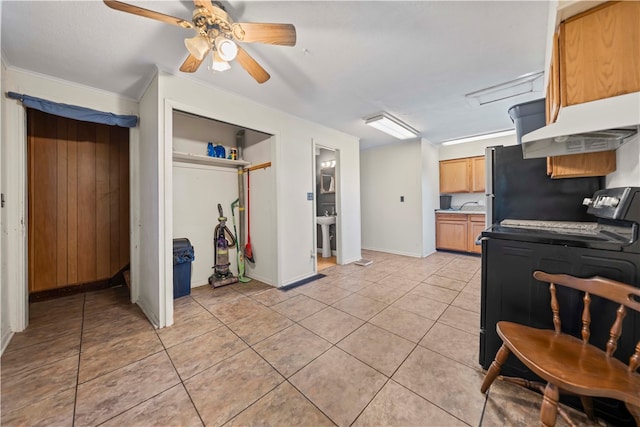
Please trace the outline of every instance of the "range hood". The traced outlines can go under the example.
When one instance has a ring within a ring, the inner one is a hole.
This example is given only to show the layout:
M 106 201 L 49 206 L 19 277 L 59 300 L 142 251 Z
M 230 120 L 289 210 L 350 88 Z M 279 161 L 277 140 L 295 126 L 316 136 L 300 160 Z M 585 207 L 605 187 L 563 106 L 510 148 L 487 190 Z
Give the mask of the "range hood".
M 625 142 L 638 133 L 640 125 L 640 91 L 629 94 L 578 104 L 561 108 L 556 122 L 522 136 L 523 158 L 536 158 L 612 150 L 616 149 Z

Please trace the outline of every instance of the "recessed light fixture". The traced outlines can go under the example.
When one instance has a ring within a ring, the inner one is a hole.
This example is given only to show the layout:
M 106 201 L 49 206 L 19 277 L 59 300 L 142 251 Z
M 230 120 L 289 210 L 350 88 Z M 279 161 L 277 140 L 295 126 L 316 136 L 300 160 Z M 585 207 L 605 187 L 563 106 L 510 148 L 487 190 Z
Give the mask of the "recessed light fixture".
M 418 136 L 418 132 L 399 120 L 392 117 L 386 113 L 381 113 L 365 119 L 366 124 L 373 127 L 394 137 L 402 140 L 406 139 L 415 138 Z
M 472 136 L 457 139 L 449 140 L 442 142 L 441 145 L 445 146 L 477 141 L 483 140 L 505 136 L 514 135 L 516 132 L 514 128 L 510 130 L 505 130 L 491 133 Z

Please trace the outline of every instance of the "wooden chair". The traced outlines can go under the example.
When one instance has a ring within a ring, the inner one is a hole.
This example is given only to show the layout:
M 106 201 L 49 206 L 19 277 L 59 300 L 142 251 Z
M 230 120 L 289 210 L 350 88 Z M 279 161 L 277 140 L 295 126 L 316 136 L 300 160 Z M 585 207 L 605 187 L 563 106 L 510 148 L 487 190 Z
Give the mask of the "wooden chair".
M 622 332 L 622 324 L 627 308 L 640 312 L 640 289 L 629 285 L 596 276 L 588 279 L 582 279 L 562 274 L 553 274 L 537 271 L 533 275 L 537 280 L 550 283 L 551 305 L 555 330 L 538 329 L 506 321 L 497 322 L 496 330 L 503 342 L 482 383 L 481 392 L 485 393 L 499 374 L 502 365 L 511 352 L 532 371 L 546 381 L 546 385 L 519 379 L 510 379 L 516 383 L 538 389 L 544 393 L 540 414 L 540 421 L 543 426 L 554 426 L 558 413 L 566 419 L 566 414 L 558 409 L 559 390 L 580 396 L 586 414 L 591 420 L 595 419 L 590 397 L 605 397 L 623 401 L 635 420 L 636 424 L 640 427 L 640 375 L 636 372 L 640 364 L 640 341 L 635 348 L 635 352 L 630 358 L 628 366 L 612 356 L 617 346 L 618 339 Z M 561 332 L 560 309 L 556 295 L 556 284 L 584 291 L 582 318 L 582 340 Z M 589 343 L 591 316 L 589 309 L 592 294 L 620 304 L 604 351 Z

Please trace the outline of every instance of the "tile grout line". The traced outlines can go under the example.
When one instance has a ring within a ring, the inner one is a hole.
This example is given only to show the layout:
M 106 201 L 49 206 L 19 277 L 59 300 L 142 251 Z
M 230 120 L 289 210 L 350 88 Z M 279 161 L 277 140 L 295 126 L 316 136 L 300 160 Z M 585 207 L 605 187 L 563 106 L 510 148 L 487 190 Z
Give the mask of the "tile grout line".
M 74 402 L 72 416 L 72 427 L 75 426 L 76 420 L 75 422 L 78 400 L 79 378 L 83 338 L 84 326 L 85 311 L 86 301 L 86 292 L 84 295 L 83 293 L 82 310 L 80 333 L 80 341 L 78 351 L 78 365 L 76 373 L 76 383 L 74 397 Z

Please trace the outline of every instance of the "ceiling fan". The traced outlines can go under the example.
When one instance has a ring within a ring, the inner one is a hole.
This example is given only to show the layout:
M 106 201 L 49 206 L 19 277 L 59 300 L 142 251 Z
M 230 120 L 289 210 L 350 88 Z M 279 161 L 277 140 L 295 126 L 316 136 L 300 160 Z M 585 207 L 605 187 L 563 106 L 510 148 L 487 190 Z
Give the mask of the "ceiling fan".
M 189 29 L 194 29 L 197 33 L 194 37 L 185 39 L 185 45 L 190 54 L 180 68 L 181 71 L 192 73 L 196 71 L 205 58 L 208 52 L 212 51 L 212 63 L 211 68 L 215 71 L 223 71 L 230 68 L 229 62 L 235 60 L 260 84 L 265 82 L 271 77 L 264 68 L 239 45 L 240 42 L 273 44 L 277 45 L 292 46 L 296 45 L 296 30 L 292 24 L 263 23 L 235 23 L 229 16 L 220 2 L 208 0 L 194 0 L 195 7 L 191 22 L 186 20 L 115 0 L 104 0 L 105 5 L 113 9 L 145 17 Z

